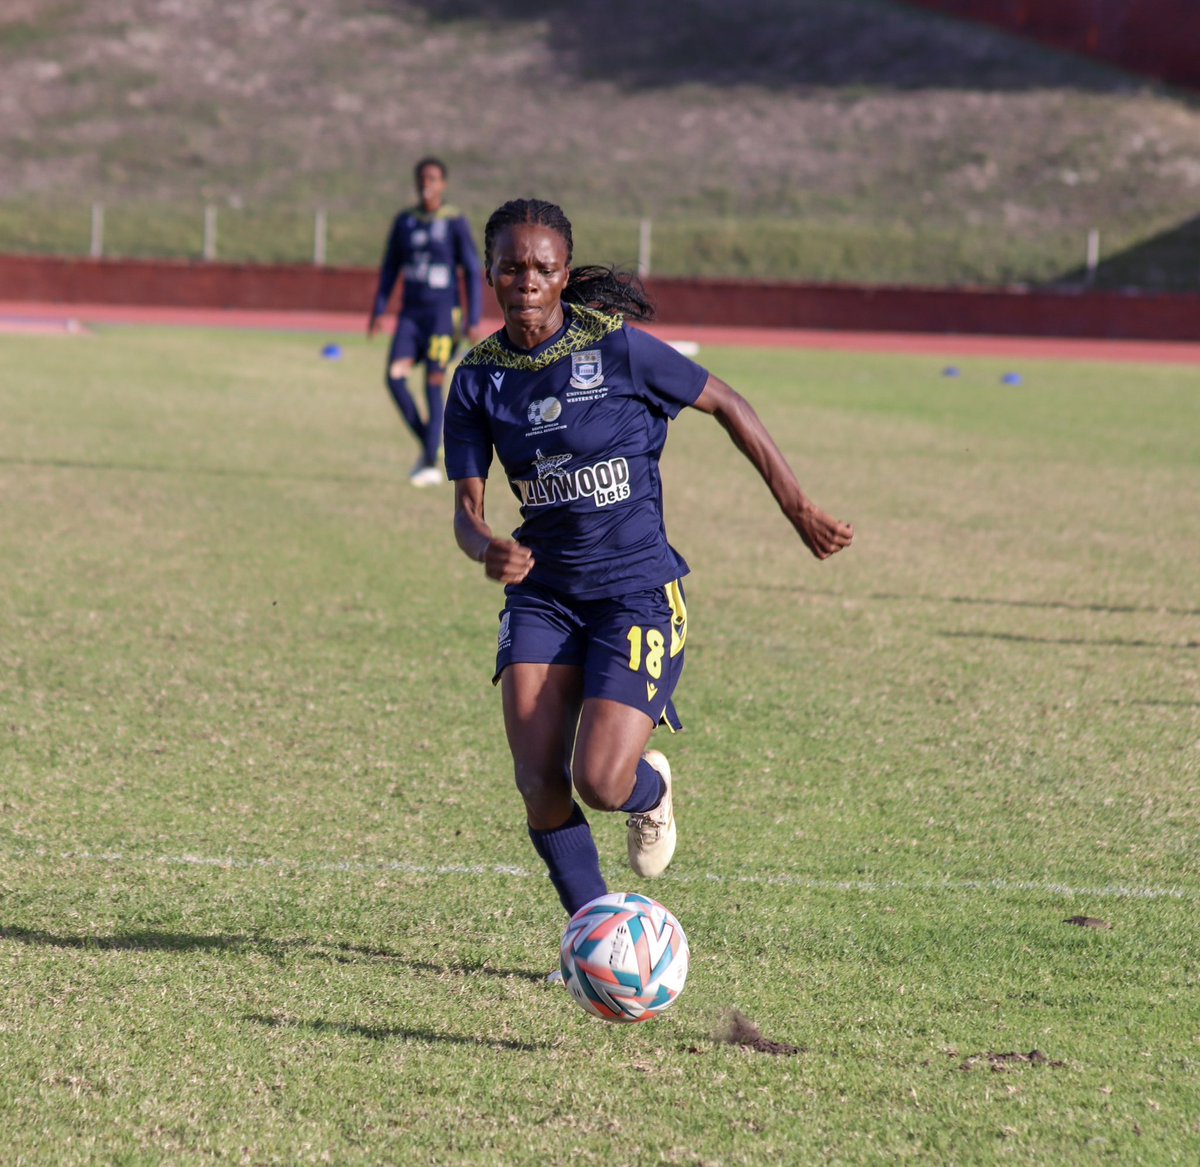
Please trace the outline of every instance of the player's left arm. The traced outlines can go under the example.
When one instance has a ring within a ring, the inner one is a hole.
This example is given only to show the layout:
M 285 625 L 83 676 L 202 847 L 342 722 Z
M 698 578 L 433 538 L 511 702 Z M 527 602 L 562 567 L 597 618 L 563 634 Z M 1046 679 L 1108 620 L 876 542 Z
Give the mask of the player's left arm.
M 459 216 L 455 221 L 455 240 L 456 264 L 462 269 L 467 301 L 466 331 L 472 344 L 478 343 L 485 337 L 480 325 L 483 300 L 483 278 L 482 265 L 472 237 L 469 224 L 465 216 Z
M 727 383 L 710 374 L 701 393 L 694 403 L 695 408 L 714 417 L 729 434 L 734 443 L 759 472 L 783 512 L 814 556 L 822 560 L 850 545 L 853 539 L 853 525 L 833 518 L 818 507 L 805 495 L 793 471 L 752 406 Z

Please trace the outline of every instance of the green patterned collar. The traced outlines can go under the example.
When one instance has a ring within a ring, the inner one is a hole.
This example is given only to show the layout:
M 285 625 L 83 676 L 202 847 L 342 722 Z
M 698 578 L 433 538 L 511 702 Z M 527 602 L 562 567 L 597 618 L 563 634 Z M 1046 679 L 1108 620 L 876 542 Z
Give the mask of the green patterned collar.
M 572 353 L 591 347 L 622 327 L 624 317 L 577 305 L 569 305 L 570 320 L 564 333 L 554 343 L 535 355 L 516 351 L 504 343 L 501 331 L 490 336 L 469 351 L 460 362 L 461 367 L 489 366 L 526 372 L 541 371 Z
M 404 209 L 401 213 L 408 215 L 427 222 L 432 222 L 438 219 L 454 219 L 460 217 L 461 213 L 455 205 L 444 203 L 432 212 L 426 211 L 422 204 L 417 203 Z

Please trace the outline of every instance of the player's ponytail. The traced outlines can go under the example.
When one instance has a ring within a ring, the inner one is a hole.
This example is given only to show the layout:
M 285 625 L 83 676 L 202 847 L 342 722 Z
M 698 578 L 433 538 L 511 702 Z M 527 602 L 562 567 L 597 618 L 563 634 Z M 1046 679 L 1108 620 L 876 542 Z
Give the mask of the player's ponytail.
M 584 265 L 572 269 L 562 296 L 563 301 L 612 313 L 619 313 L 631 319 L 645 321 L 653 319 L 654 308 L 641 281 L 637 276 L 610 266 Z
M 635 275 L 619 270 L 611 266 L 583 265 L 572 269 L 562 296 L 564 302 L 612 313 L 619 313 L 636 320 L 651 320 L 654 315 L 654 308 L 640 279 Z M 571 223 L 558 205 L 540 199 L 515 199 L 502 204 L 488 219 L 484 235 L 484 263 L 486 268 L 491 268 L 495 238 L 506 228 L 518 225 L 542 226 L 559 234 L 566 244 L 567 263 L 571 264 L 573 253 L 573 235 Z

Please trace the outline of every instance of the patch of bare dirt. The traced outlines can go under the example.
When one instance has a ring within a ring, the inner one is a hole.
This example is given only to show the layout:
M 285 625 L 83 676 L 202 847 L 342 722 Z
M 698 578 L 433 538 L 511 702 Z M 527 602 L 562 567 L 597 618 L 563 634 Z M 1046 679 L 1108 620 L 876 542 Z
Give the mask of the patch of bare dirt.
M 1063 920 L 1065 924 L 1086 928 L 1099 929 L 1107 930 L 1112 928 L 1112 924 L 1102 919 L 1086 916 L 1078 915 Z
M 802 1047 L 770 1040 L 764 1037 L 758 1027 L 740 1011 L 733 1009 L 725 1019 L 714 1035 L 715 1040 L 724 1044 L 731 1044 L 773 1056 L 792 1056 L 805 1052 Z
M 970 1056 L 961 1062 L 958 1068 L 965 1073 L 980 1068 L 986 1068 L 996 1073 L 1004 1073 L 1024 1065 L 1042 1065 L 1052 1067 L 1062 1067 L 1065 1063 L 1059 1060 L 1052 1060 L 1035 1048 L 1027 1053 L 1015 1052 L 998 1053 L 990 1052 Z

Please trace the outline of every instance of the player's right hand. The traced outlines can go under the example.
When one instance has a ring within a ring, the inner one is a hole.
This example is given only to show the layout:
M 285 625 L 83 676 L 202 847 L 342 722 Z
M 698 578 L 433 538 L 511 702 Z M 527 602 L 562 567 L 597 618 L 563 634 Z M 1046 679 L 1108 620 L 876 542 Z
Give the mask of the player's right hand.
M 377 314 L 372 312 L 369 317 L 366 330 L 367 337 L 370 338 L 374 336 L 378 329 L 378 323 L 379 319 Z
M 533 568 L 535 561 L 529 549 L 516 541 L 493 538 L 486 549 L 483 560 L 487 577 L 498 582 L 506 584 L 523 582 Z

